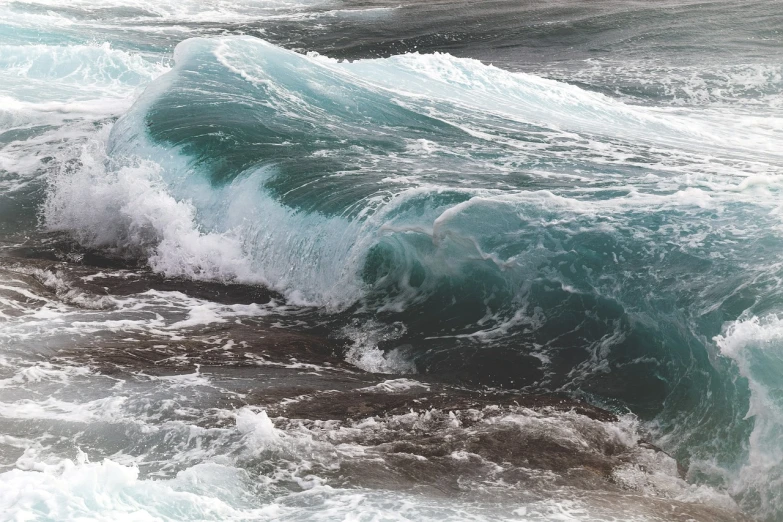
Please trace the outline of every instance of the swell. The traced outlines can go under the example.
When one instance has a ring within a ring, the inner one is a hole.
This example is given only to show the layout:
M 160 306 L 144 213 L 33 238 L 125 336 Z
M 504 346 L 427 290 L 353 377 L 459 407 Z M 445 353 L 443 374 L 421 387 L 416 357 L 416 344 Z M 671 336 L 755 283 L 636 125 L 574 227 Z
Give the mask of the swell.
M 485 264 L 517 287 L 529 244 L 515 232 L 550 226 L 549 220 L 606 214 L 609 227 L 624 219 L 630 229 L 652 208 L 682 213 L 682 220 L 698 221 L 700 213 L 753 201 L 754 188 L 777 190 L 778 134 L 761 129 L 753 135 L 731 137 L 713 122 L 631 106 L 570 86 L 528 75 L 511 74 L 476 62 L 439 55 L 416 55 L 348 63 L 297 54 L 251 38 L 188 41 L 177 47 L 175 70 L 153 83 L 134 107 L 114 127 L 107 141 L 106 158 L 98 158 L 95 177 L 138 169 L 148 185 L 192 210 L 182 220 L 202 232 L 240 240 L 251 269 L 278 290 L 303 295 L 306 302 L 341 310 L 357 301 L 356 287 L 366 292 L 379 284 L 415 280 L 421 277 L 379 275 L 385 251 L 395 251 L 425 272 L 453 264 L 451 274 L 461 273 L 461 262 Z M 150 238 L 116 243 L 156 249 L 162 233 L 150 232 Z M 438 262 L 422 261 L 428 248 L 451 250 Z M 77 214 L 67 227 L 91 234 L 92 222 L 80 226 Z M 757 144 L 753 160 L 747 159 L 743 143 L 752 140 Z M 111 244 L 113 233 L 94 240 L 97 244 Z M 540 206 L 560 210 L 542 216 Z M 57 212 L 51 211 L 50 224 L 58 226 Z M 349 266 L 341 277 L 335 264 Z M 770 199 L 757 202 L 762 207 L 774 204 Z
M 409 55 L 348 63 L 294 53 L 252 38 L 191 39 L 177 46 L 174 70 L 153 82 L 113 128 L 78 150 L 78 161 L 52 176 L 44 216 L 49 228 L 69 231 L 86 244 L 144 258 L 162 274 L 266 284 L 294 303 L 317 306 L 354 341 L 352 360 L 382 369 L 414 368 L 484 385 L 568 392 L 640 415 L 663 443 L 691 466 L 691 479 L 735 488 L 734 495 L 764 517 L 779 511 L 773 488 L 764 489 L 762 504 L 730 469 L 761 477 L 751 464 L 755 437 L 781 426 L 782 415 L 758 425 L 744 415 L 761 393 L 747 367 L 715 340 L 734 319 L 777 310 L 782 302 L 773 252 L 779 251 L 780 137 L 773 117 L 760 126 L 733 114 L 660 110 L 634 106 L 569 85 L 445 55 Z M 730 119 L 744 132 L 727 128 Z

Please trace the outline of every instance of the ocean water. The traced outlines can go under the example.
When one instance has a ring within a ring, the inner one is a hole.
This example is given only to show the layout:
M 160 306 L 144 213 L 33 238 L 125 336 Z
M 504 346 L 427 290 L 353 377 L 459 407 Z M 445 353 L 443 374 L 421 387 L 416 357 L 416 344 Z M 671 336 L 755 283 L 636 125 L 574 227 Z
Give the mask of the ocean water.
M 117 1 L 0 0 L 0 520 L 477 520 L 783 520 L 783 6 L 777 1 L 406 2 L 317 0 Z

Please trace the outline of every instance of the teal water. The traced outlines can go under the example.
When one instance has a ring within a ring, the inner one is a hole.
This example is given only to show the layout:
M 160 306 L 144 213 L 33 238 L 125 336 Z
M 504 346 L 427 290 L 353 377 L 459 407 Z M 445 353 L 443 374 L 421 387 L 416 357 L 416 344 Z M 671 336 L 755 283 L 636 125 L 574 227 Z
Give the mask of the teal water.
M 394 373 L 416 372 L 471 386 L 568 394 L 637 418 L 655 442 L 688 466 L 687 482 L 725 493 L 750 517 L 776 521 L 783 515 L 783 290 L 780 283 L 783 168 L 783 76 L 779 9 L 771 3 L 629 4 L 602 2 L 589 6 L 562 1 L 545 7 L 496 2 L 480 6 L 297 3 L 219 4 L 211 12 L 187 3 L 124 6 L 78 3 L 72 7 L 18 2 L 2 4 L 0 72 L 0 189 L 3 245 L 46 245 L 52 232 L 65 233 L 80 245 L 144 265 L 169 277 L 262 285 L 279 292 L 290 306 L 312 311 L 307 321 L 348 342 L 347 360 L 364 369 Z

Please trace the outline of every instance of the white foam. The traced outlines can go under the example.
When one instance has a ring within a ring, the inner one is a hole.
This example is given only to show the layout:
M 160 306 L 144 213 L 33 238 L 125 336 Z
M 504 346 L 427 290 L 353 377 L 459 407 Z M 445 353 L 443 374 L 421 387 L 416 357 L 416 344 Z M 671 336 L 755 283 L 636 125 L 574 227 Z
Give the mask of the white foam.
M 390 379 L 369 387 L 361 388 L 359 389 L 363 391 L 375 391 L 389 393 L 393 393 L 402 392 L 417 388 L 423 388 L 428 390 L 430 387 L 416 380 L 405 378 L 399 378 L 397 379 Z
M 746 418 L 753 418 L 753 430 L 748 441 L 747 460 L 738 472 L 730 477 L 732 492 L 740 498 L 740 505 L 762 517 L 772 519 L 783 511 L 783 403 L 781 399 L 781 383 L 780 376 L 783 371 L 783 320 L 775 314 L 761 318 L 754 316 L 745 317 L 728 325 L 724 334 L 714 337 L 721 354 L 731 359 L 736 365 L 741 375 L 746 378 L 750 389 L 750 402 Z
M 396 348 L 385 352 L 379 348 L 378 343 L 392 341 L 401 337 L 405 332 L 405 326 L 401 323 L 386 325 L 372 321 L 365 321 L 360 324 L 343 328 L 342 334 L 350 339 L 352 343 L 346 354 L 346 360 L 359 368 L 372 373 L 393 374 L 415 373 L 415 365 L 404 355 L 404 349 Z
M 105 42 L 100 44 L 90 45 L 0 45 L 0 74 L 22 78 L 29 82 L 44 80 L 49 84 L 75 85 L 83 95 L 95 89 L 125 93 L 147 83 L 166 71 L 168 67 L 158 59 L 142 54 L 112 48 L 111 43 Z M 35 88 L 29 88 L 20 95 L 35 97 L 39 96 L 50 99 L 56 91 L 36 92 Z
M 81 423 L 102 422 L 100 421 L 112 422 L 124 417 L 123 406 L 128 398 L 123 396 L 112 396 L 82 403 L 65 401 L 51 397 L 46 399 L 37 401 L 27 399 L 17 401 L 13 403 L 0 402 L 0 416 L 9 419 L 32 420 L 50 420 Z
M 111 522 L 118 520 L 138 521 L 169 520 L 244 520 L 272 515 L 276 509 L 244 509 L 240 506 L 235 507 L 207 492 L 193 493 L 183 489 L 180 483 L 186 483 L 201 472 L 202 478 L 215 479 L 221 470 L 207 466 L 184 473 L 179 480 L 167 481 L 139 480 L 139 468 L 119 464 L 108 459 L 98 463 L 76 463 L 66 459 L 54 465 L 44 465 L 29 471 L 17 469 L 0 474 L 0 510 L 12 520 L 90 520 Z M 220 473 L 220 478 L 241 488 L 241 474 L 234 470 Z M 218 492 L 228 484 L 216 481 Z
M 60 172 L 51 179 L 51 188 L 43 212 L 50 229 L 71 231 L 84 243 L 100 247 L 115 247 L 125 245 L 147 255 L 151 266 L 161 272 L 171 275 L 188 275 L 195 278 L 227 280 L 239 278 L 247 282 L 264 282 L 263 278 L 252 271 L 238 241 L 229 235 L 200 233 L 191 202 L 177 200 L 168 193 L 160 176 L 160 166 L 148 161 L 107 173 L 105 167 L 105 143 L 109 129 L 80 149 L 81 168 L 74 172 Z
M 36 383 L 44 381 L 52 381 L 64 383 L 70 382 L 72 378 L 89 375 L 91 372 L 90 368 L 85 366 L 75 366 L 63 365 L 57 366 L 49 362 L 44 361 L 19 369 L 12 378 L 0 379 L 0 388 L 11 386 L 22 386 L 28 383 Z
M 258 449 L 263 447 L 267 444 L 272 443 L 281 437 L 281 432 L 275 428 L 272 422 L 263 410 L 255 412 L 249 408 L 242 408 L 236 412 L 236 426 L 238 431 L 243 434 L 246 440 L 253 448 Z
M 63 163 L 68 162 L 68 144 L 86 139 L 96 133 L 95 122 L 119 116 L 131 106 L 138 89 L 167 70 L 167 66 L 139 54 L 115 49 L 105 43 L 90 45 L 0 45 L 0 131 L 19 131 L 23 137 L 2 146 L 0 152 L 0 189 L 10 191 L 23 189 L 33 180 L 51 167 L 50 161 L 54 155 Z
M 136 25 L 147 22 L 149 26 L 142 26 L 139 30 L 163 30 L 159 27 L 161 19 L 166 22 L 163 31 L 170 31 L 179 24 L 195 24 L 209 22 L 245 22 L 272 17 L 288 18 L 305 13 L 314 6 L 323 3 L 322 0 L 265 0 L 261 1 L 223 0 L 207 6 L 197 0 L 178 1 L 172 0 L 155 1 L 145 0 L 133 0 L 126 2 L 111 0 L 76 0 L 68 4 L 70 8 L 85 14 L 100 8 L 109 14 L 115 11 L 115 16 L 106 18 L 104 22 L 110 27 L 132 22 Z M 67 12 L 51 10 L 43 15 L 26 13 L 22 16 L 18 15 L 14 19 L 23 19 L 28 25 L 43 24 L 51 26 L 74 25 L 85 25 L 89 28 L 101 27 L 101 20 L 94 20 L 87 24 L 78 16 L 69 17 Z M 55 0 L 33 0 L 25 3 L 42 9 L 48 6 L 59 9 L 62 5 Z M 3 0 L 0 6 L 8 5 L 10 0 Z
M 236 520 L 323 521 L 356 519 L 410 521 L 455 521 L 518 520 L 522 509 L 527 515 L 526 520 L 574 520 L 578 518 L 562 518 L 567 514 L 573 517 L 580 515 L 580 520 L 612 520 L 608 518 L 588 516 L 583 503 L 576 501 L 539 501 L 525 508 L 516 508 L 516 515 L 506 508 L 482 508 L 460 500 L 447 501 L 408 493 L 334 488 L 324 485 L 315 485 L 298 493 L 290 493 L 264 505 L 246 499 L 254 497 L 246 484 L 247 474 L 233 467 L 213 464 L 198 465 L 179 473 L 175 479 L 167 480 L 140 479 L 138 467 L 123 465 L 108 459 L 99 463 L 64 461 L 28 471 L 17 469 L 0 474 L 0 509 L 13 520 L 90 520 L 111 522 L 116 520 L 141 521 L 166 520 Z M 554 512 L 559 512 L 561 516 L 553 519 Z
M 40 345 L 42 341 L 60 343 L 99 333 L 120 339 L 122 335 L 149 336 L 167 341 L 182 339 L 184 332 L 196 330 L 204 326 L 249 318 L 286 313 L 288 309 L 273 301 L 263 304 L 222 304 L 191 297 L 176 291 L 148 291 L 121 297 L 90 294 L 71 284 L 67 272 L 20 267 L 15 269 L 21 279 L 0 280 L 0 318 L 6 322 L 0 332 L 0 341 L 30 348 Z M 26 377 L 18 376 L 13 379 L 32 379 L 38 374 L 43 380 L 51 369 L 51 380 L 61 371 L 71 371 L 66 367 L 50 367 L 42 363 Z M 32 282 L 37 280 L 53 291 L 53 295 Z M 32 276 L 33 280 L 21 280 L 26 276 Z M 0 381 L 9 384 L 13 381 Z
M 650 92 L 661 103 L 690 107 L 728 107 L 754 113 L 775 111 L 783 108 L 783 68 L 778 64 L 752 63 L 713 63 L 701 60 L 698 66 L 688 65 L 679 66 L 663 61 L 656 63 L 646 60 L 641 62 L 626 58 L 621 61 L 609 59 L 588 59 L 583 62 L 584 67 L 578 69 L 560 70 L 557 64 L 545 64 L 544 69 L 547 75 L 567 78 L 591 85 L 618 85 L 617 93 L 622 96 L 624 91 L 622 85 L 637 85 Z M 632 95 L 625 95 L 626 100 L 637 101 Z

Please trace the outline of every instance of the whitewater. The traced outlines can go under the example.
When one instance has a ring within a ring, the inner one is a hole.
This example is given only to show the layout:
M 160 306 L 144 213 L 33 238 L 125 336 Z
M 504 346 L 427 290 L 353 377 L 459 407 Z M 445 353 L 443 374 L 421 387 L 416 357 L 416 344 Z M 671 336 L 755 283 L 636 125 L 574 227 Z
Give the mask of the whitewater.
M 419 2 L 284 0 L 194 2 L 0 0 L 0 520 L 651 520 L 783 520 L 783 33 L 783 14 L 776 2 L 481 2 Z

